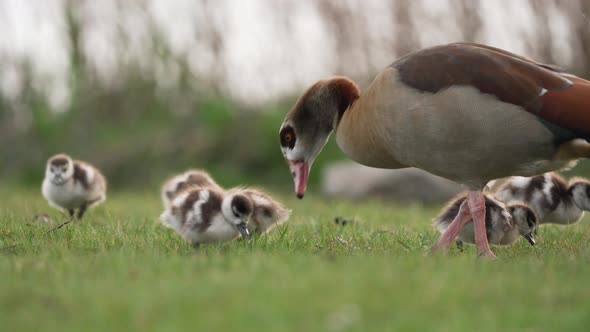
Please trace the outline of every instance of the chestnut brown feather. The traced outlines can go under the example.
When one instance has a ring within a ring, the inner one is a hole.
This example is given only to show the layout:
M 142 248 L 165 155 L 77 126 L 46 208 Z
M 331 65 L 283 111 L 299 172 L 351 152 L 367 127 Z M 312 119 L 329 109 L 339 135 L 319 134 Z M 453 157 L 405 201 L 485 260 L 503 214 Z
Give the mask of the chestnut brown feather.
M 590 82 L 574 76 L 562 73 L 558 69 L 503 50 L 484 45 L 464 43 L 456 43 L 431 48 L 412 53 L 394 62 L 391 66 L 399 71 L 401 80 L 406 84 L 418 90 L 434 93 L 454 85 L 473 86 L 483 93 L 494 95 L 499 100 L 519 106 L 555 126 L 573 132 L 569 135 L 565 134 L 564 140 L 579 136 L 586 138 L 590 135 Z

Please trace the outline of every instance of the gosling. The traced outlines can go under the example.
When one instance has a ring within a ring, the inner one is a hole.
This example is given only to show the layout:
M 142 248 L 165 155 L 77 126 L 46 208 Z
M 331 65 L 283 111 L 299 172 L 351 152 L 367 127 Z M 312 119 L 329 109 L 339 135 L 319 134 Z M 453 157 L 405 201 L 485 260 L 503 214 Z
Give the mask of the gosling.
M 212 188 L 202 188 L 194 187 L 186 190 L 176 195 L 160 217 L 160 222 L 165 226 L 173 229 L 184 239 L 196 247 L 202 244 L 230 241 L 242 236 L 249 237 L 248 223 L 253 213 L 253 206 L 251 200 L 246 196 L 237 192 L 230 192 L 226 193 Z
M 501 186 L 497 189 L 496 196 L 504 202 L 520 201 L 528 205 L 535 213 L 539 219 L 540 224 L 552 223 L 566 225 L 575 223 L 582 219 L 585 211 L 590 211 L 590 181 L 580 178 L 574 178 L 567 183 L 561 176 L 553 172 L 542 175 L 531 177 L 521 177 L 519 176 L 511 177 Z
M 86 212 L 87 208 L 98 205 L 106 200 L 107 183 L 105 177 L 97 168 L 86 162 L 77 160 L 72 160 L 67 154 L 58 154 L 53 156 L 47 161 L 45 175 L 42 185 L 42 194 L 52 207 L 68 211 L 70 218 L 74 217 L 76 208 L 78 211 L 76 216 L 80 221 Z
M 532 209 L 525 205 L 519 203 L 511 204 L 507 206 L 489 194 L 485 194 L 486 223 L 486 231 L 488 242 L 493 245 L 508 245 L 517 241 L 520 236 L 524 237 L 531 245 L 535 245 L 534 232 L 537 226 L 538 219 Z M 444 233 L 458 213 L 461 205 L 466 198 L 465 194 L 461 194 L 450 202 L 443 210 L 441 214 L 433 220 L 433 225 L 441 234 Z M 475 243 L 475 235 L 472 220 L 469 220 L 461 232 L 457 235 L 457 244 L 460 249 L 463 242 L 471 243 Z

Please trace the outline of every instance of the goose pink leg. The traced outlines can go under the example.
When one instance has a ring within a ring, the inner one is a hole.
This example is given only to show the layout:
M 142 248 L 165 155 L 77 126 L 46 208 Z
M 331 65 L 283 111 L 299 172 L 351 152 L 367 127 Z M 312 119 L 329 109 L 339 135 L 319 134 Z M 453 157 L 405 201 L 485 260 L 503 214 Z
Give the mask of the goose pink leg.
M 483 195 L 480 191 L 473 191 L 469 190 L 467 197 L 467 200 L 469 208 L 474 224 L 475 239 L 478 255 L 485 257 L 494 258 L 496 257 L 489 247 L 487 236 L 485 220 L 486 215 L 485 204 L 485 199 Z
M 460 233 L 465 226 L 467 224 L 472 220 L 471 215 L 469 211 L 468 201 L 466 199 L 460 206 L 458 214 L 446 230 L 440 237 L 436 244 L 433 246 L 432 251 L 444 250 L 444 252 L 448 251 L 452 243 Z
M 491 250 L 488 242 L 485 221 L 486 210 L 485 209 L 485 199 L 483 195 L 480 191 L 468 191 L 467 198 L 460 206 L 458 214 L 447 229 L 441 236 L 432 249 L 434 251 L 443 250 L 447 252 L 453 242 L 467 224 L 473 220 L 474 224 L 475 239 L 478 255 L 485 257 L 495 258 L 496 257 Z

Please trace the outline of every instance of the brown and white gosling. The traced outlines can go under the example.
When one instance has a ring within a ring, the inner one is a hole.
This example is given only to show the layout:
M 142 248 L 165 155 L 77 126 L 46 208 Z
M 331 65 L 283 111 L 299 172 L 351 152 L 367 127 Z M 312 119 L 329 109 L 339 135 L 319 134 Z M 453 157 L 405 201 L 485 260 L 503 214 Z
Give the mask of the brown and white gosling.
M 521 236 L 525 238 L 531 245 L 536 245 L 533 234 L 537 224 L 537 218 L 532 210 L 524 204 L 519 203 L 511 204 L 507 206 L 489 194 L 485 194 L 485 200 L 486 222 L 486 232 L 489 243 L 495 245 L 508 245 L 513 243 Z M 441 234 L 445 232 L 449 227 L 454 218 L 460 213 L 467 212 L 459 210 L 466 197 L 465 193 L 450 201 L 441 214 L 433 220 L 433 226 L 438 229 Z M 458 234 L 454 234 L 457 241 L 457 245 L 461 248 L 462 242 L 475 243 L 475 235 L 473 225 L 471 218 L 463 218 L 468 220 Z M 447 246 L 445 250 L 450 249 Z
M 164 206 L 168 207 L 176 195 L 190 187 L 208 187 L 213 188 L 219 191 L 224 191 L 213 179 L 208 173 L 201 170 L 189 170 L 180 174 L 173 176 L 164 183 L 161 190 L 161 195 Z
M 72 160 L 68 155 L 62 154 L 58 154 L 53 156 L 47 161 L 45 175 L 42 185 L 42 194 L 50 205 L 59 209 L 69 211 L 70 217 L 74 217 L 75 210 L 78 209 L 76 217 L 80 220 L 88 207 L 98 205 L 106 200 L 107 183 L 105 177 L 98 169 L 86 162 L 77 160 Z
M 583 217 L 585 211 L 590 211 L 590 182 L 581 178 L 574 178 L 567 182 L 560 176 L 553 172 L 542 175 L 531 177 L 521 177 L 519 176 L 511 177 L 501 186 L 497 189 L 496 196 L 504 202 L 520 201 L 525 203 L 534 211 L 538 218 L 540 224 L 548 223 L 563 224 L 570 224 L 575 223 Z
M 266 234 L 274 228 L 288 220 L 292 211 L 286 208 L 278 201 L 272 198 L 272 196 L 259 189 L 251 188 L 237 189 L 237 191 L 249 197 L 253 204 L 253 215 L 248 227 L 250 232 L 262 234 Z
M 229 241 L 236 239 L 240 236 L 245 237 L 249 236 L 248 224 L 253 212 L 253 206 L 251 200 L 246 196 L 238 192 L 225 192 L 212 188 L 200 187 L 191 187 L 175 196 L 160 217 L 160 222 L 167 227 L 171 228 L 187 241 L 196 247 L 200 244 Z
M 287 209 L 270 195 L 259 189 L 236 187 L 229 191 L 239 192 L 247 196 L 251 199 L 253 206 L 253 213 L 252 218 L 248 226 L 250 233 L 266 234 L 276 226 L 281 224 L 287 220 L 291 214 L 291 210 Z M 181 174 L 174 176 L 165 182 L 161 191 L 162 200 L 165 206 L 169 206 L 175 195 L 191 187 L 201 187 L 212 188 L 221 192 L 225 191 L 209 174 L 201 170 L 190 170 Z

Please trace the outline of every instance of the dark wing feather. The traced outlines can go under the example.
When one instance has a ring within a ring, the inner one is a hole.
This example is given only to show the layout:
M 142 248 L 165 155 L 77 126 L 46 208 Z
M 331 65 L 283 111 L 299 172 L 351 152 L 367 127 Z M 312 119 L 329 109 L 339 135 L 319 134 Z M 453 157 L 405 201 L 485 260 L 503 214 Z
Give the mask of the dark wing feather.
M 494 95 L 501 101 L 520 106 L 525 110 L 536 115 L 551 127 L 558 127 L 580 137 L 590 137 L 590 106 L 590 82 L 561 72 L 555 68 L 503 50 L 480 44 L 458 43 L 429 48 L 406 55 L 390 65 L 398 70 L 402 82 L 418 90 L 434 93 L 454 85 L 473 86 L 483 93 Z
M 74 163 L 74 173 L 73 175 L 74 181 L 80 183 L 82 187 L 86 190 L 88 190 L 90 185 L 88 180 L 88 176 L 86 172 L 79 163 L 75 162 Z

